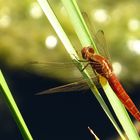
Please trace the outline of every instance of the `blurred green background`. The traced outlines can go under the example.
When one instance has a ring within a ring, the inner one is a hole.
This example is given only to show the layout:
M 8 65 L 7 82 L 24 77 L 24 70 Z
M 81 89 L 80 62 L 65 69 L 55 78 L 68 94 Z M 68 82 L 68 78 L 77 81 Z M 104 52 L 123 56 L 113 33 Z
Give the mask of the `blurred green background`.
M 64 49 L 64 48 L 51 26 L 44 14 L 40 8 L 36 1 L 32 1 L 26 0 L 22 1 L 5 1 L 1 0 L 0 11 L 0 59 L 2 63 L 6 65 L 15 69 L 25 69 L 25 63 L 34 61 L 43 62 L 65 62 L 70 61 L 69 57 Z M 133 83 L 139 83 L 140 79 L 140 65 L 140 20 L 139 9 L 140 3 L 138 0 L 133 1 L 129 0 L 117 1 L 116 2 L 108 0 L 102 1 L 91 0 L 87 1 L 82 0 L 77 2 L 81 10 L 87 13 L 93 26 L 94 24 L 93 30 L 103 29 L 104 30 L 108 46 L 115 72 L 117 72 L 119 77 L 126 81 Z M 76 37 L 66 12 L 63 7 L 61 2 L 56 0 L 52 0 L 51 3 L 57 16 L 66 32 L 73 44 L 73 45 L 78 47 L 80 44 Z M 76 76 L 77 74 L 74 67 L 69 69 L 57 68 L 57 66 L 48 63 L 45 67 L 38 65 L 29 65 L 28 68 L 32 71 L 37 72 L 44 75 L 49 73 L 49 76 L 65 79 L 69 74 L 65 75 L 66 71 L 70 73 L 70 75 Z
M 12 0 L 3 1 L 5 0 L 0 0 L 0 65 L 13 70 L 21 70 L 51 78 L 55 78 L 64 81 L 73 81 L 81 76 L 77 69 L 73 66 L 70 65 L 71 61 L 63 46 L 38 4 L 37 1 L 29 0 L 20 1 L 16 0 Z M 87 13 L 93 26 L 93 30 L 103 29 L 104 30 L 111 59 L 115 72 L 128 90 L 134 91 L 135 86 L 139 86 L 140 80 L 140 13 L 140 0 L 121 0 L 117 1 L 105 0 L 77 0 L 79 6 L 81 10 Z M 61 2 L 57 0 L 49 0 L 56 14 L 68 36 L 73 44 L 77 48 L 77 52 L 80 52 L 77 47 L 81 45 L 77 38 L 66 12 Z M 69 64 L 65 65 L 61 64 L 56 65 L 47 62 L 68 62 Z M 32 62 L 45 63 L 47 64 L 31 64 Z M 138 91 L 134 95 L 139 94 Z

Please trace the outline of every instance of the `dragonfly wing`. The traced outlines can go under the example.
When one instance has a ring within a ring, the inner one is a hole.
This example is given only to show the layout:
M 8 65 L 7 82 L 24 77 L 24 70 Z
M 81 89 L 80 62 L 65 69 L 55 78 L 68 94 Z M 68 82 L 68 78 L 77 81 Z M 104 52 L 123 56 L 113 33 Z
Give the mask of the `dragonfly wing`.
M 95 29 L 91 22 L 91 21 L 87 13 L 86 12 L 82 12 L 82 15 L 85 21 L 90 34 L 93 36 L 91 37 L 95 37 Z
M 36 94 L 37 95 L 51 94 L 54 93 L 66 92 L 79 91 L 87 90 L 89 88 L 85 80 L 83 80 L 79 82 L 75 82 L 68 84 L 56 87 L 46 90 L 43 91 Z
M 103 30 L 98 30 L 95 36 L 95 40 L 96 42 L 97 48 L 100 54 L 106 58 L 110 61 L 110 57 L 107 45 L 105 37 Z
M 58 62 L 52 61 L 54 62 L 48 61 L 44 62 L 36 61 L 31 61 L 27 63 L 24 65 L 28 67 L 32 65 L 33 66 L 39 66 L 40 68 L 49 69 L 50 67 L 54 67 L 53 68 L 58 70 L 59 68 L 61 70 L 66 68 L 66 67 L 70 68 L 74 68 L 74 62 L 70 61 L 71 62 Z
M 40 61 L 36 60 L 37 61 L 30 61 L 25 63 L 24 69 L 27 71 L 33 71 L 38 73 L 42 75 L 49 75 L 49 77 L 54 77 L 60 79 L 60 78 L 64 80 L 71 81 L 77 81 L 77 79 L 82 77 L 81 73 L 80 72 L 76 66 L 75 67 L 74 62 L 70 61 L 58 62 L 60 61 L 47 61 L 49 60 L 42 62 L 44 61 Z
M 80 80 L 82 81 L 75 82 L 68 84 L 52 88 L 51 88 L 47 90 L 45 90 L 36 94 L 37 95 L 51 94 L 56 93 L 65 92 L 80 91 L 88 90 L 89 89 L 89 85 L 88 87 L 86 80 Z M 98 81 L 98 77 L 94 77 L 93 79 L 92 77 L 93 82 L 97 85 L 98 88 L 100 88 L 100 85 Z
M 110 61 L 110 57 L 106 41 L 103 30 L 98 30 L 96 34 L 95 32 L 95 29 L 90 20 L 87 13 L 86 12 L 82 12 L 82 14 L 84 18 L 84 19 L 86 22 L 86 24 L 95 42 L 95 43 L 100 55 L 104 56 L 106 58 Z

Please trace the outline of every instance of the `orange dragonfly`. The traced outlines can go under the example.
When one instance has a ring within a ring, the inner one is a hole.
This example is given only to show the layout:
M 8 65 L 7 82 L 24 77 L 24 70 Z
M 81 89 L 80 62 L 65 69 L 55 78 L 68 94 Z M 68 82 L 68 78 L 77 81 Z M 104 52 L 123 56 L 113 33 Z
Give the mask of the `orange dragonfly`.
M 84 68 L 84 69 L 89 65 L 92 67 L 93 71 L 102 76 L 106 79 L 117 96 L 127 109 L 139 122 L 140 120 L 140 113 L 135 105 L 124 89 L 114 73 L 113 74 L 113 69 L 109 60 L 109 55 L 107 50 L 106 49 L 106 44 L 104 36 L 104 32 L 101 30 L 99 30 L 96 35 L 94 39 L 95 39 L 97 44 L 96 45 L 98 46 L 100 54 L 104 54 L 105 56 L 105 57 L 101 55 L 95 53 L 93 48 L 91 46 L 85 47 L 81 50 L 82 55 L 83 59 L 85 59 L 87 63 L 87 64 Z M 82 90 L 88 89 L 88 85 L 87 85 L 85 80 L 81 80 L 83 81 L 76 82 L 61 86 L 53 88 L 43 91 L 37 94 L 40 95 L 53 93 L 64 92 L 68 92 L 72 91 L 77 90 L 81 91 Z M 96 79 L 96 83 L 97 85 L 97 81 Z
M 89 46 L 90 47 L 84 47 L 81 52 L 84 59 L 86 59 L 93 69 L 94 70 L 99 74 L 105 78 L 106 78 L 109 84 L 113 90 L 116 94 L 117 96 L 127 109 L 135 118 L 136 119 L 139 121 L 140 121 L 140 113 L 139 111 L 133 102 L 124 89 L 116 76 L 113 72 L 113 71 L 112 67 L 108 60 L 104 57 L 95 53 L 93 48 Z

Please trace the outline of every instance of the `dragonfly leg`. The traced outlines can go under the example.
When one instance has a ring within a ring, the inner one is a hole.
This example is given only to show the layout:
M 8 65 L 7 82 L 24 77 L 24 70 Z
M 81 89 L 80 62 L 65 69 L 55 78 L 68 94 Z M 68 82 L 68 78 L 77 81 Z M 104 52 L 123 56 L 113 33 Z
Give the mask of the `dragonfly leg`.
M 82 69 L 81 71 L 84 71 L 85 69 L 90 63 L 87 63 Z
M 88 63 L 83 67 L 81 71 L 82 71 L 89 65 L 89 61 L 87 60 L 83 60 L 85 59 L 81 60 L 77 59 L 78 58 L 74 55 L 76 60 L 78 61 L 76 62 L 82 62 L 86 63 L 84 62 Z
M 80 62 L 90 62 L 87 60 L 77 60 Z
M 75 58 L 78 62 L 90 62 L 87 60 L 83 60 L 85 59 L 81 60 L 80 60 L 73 54 Z

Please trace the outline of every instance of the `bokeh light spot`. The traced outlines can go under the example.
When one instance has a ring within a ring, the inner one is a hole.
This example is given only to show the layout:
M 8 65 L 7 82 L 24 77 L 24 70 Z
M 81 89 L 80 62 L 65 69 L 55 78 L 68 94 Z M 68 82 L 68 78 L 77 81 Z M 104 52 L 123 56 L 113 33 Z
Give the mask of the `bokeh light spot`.
M 10 16 L 6 15 L 4 15 L 0 17 L 0 26 L 1 28 L 5 28 L 9 26 L 11 22 L 11 20 Z
M 119 62 L 115 62 L 111 65 L 113 66 L 113 70 L 116 75 L 119 75 L 121 73 L 122 69 L 122 67 L 120 63 Z
M 129 50 L 135 52 L 135 53 L 140 55 L 140 40 L 136 39 L 132 40 L 128 40 L 127 44 L 129 49 L 131 49 Z
M 46 47 L 50 49 L 51 49 L 55 48 L 58 42 L 57 38 L 55 36 L 51 35 L 49 36 L 47 36 L 45 42 Z
M 40 18 L 42 15 L 43 14 L 41 9 L 38 3 L 36 2 L 35 2 L 31 4 L 30 9 L 30 13 L 31 17 L 36 18 Z
M 138 30 L 140 28 L 140 24 L 139 20 L 135 19 L 130 19 L 128 23 L 128 26 L 129 30 L 134 31 Z
M 106 10 L 104 9 L 97 9 L 97 10 L 92 12 L 92 15 L 95 20 L 102 23 L 107 21 L 109 18 L 109 17 Z

